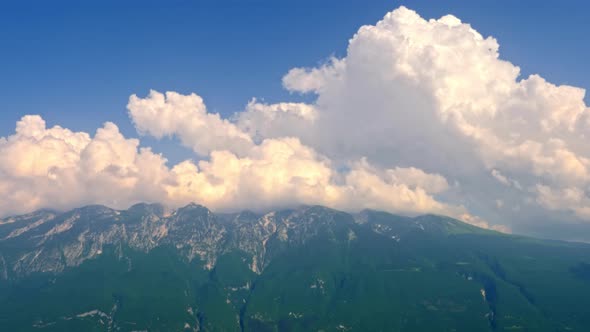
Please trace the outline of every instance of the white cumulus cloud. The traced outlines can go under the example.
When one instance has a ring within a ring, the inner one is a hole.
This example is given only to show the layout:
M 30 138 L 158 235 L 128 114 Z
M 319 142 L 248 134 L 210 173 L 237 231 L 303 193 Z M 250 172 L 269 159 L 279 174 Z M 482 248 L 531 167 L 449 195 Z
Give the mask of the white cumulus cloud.
M 148 148 L 140 148 L 139 140 L 125 138 L 114 123 L 105 123 L 93 136 L 82 132 L 77 133 L 60 127 L 47 128 L 44 120 L 38 116 L 25 116 L 17 125 L 16 134 L 0 139 L 0 196 L 4 198 L 0 203 L 1 214 L 21 213 L 44 207 L 66 209 L 88 204 L 103 204 L 117 208 L 125 208 L 137 202 L 160 202 L 173 206 L 180 206 L 192 202 L 198 202 L 219 211 L 233 211 L 241 209 L 265 210 L 302 204 L 321 204 L 351 211 L 369 208 L 413 214 L 432 212 L 460 217 L 467 214 L 466 208 L 438 201 L 433 195 L 447 189 L 446 179 L 437 174 L 429 174 L 414 168 L 381 169 L 373 166 L 363 159 L 350 163 L 348 170 L 338 170 L 331 160 L 302 144 L 298 138 L 290 137 L 266 139 L 244 151 L 229 145 L 227 149 L 214 150 L 196 163 L 190 160 L 169 167 L 164 157 L 154 153 Z M 138 116 L 148 123 L 156 123 L 159 113 L 148 113 L 155 108 L 148 107 L 156 92 L 151 92 L 146 99 L 131 97 L 136 103 L 144 105 L 143 109 L 133 108 L 132 116 Z M 216 114 L 194 114 L 187 116 L 181 112 L 167 114 L 168 123 L 177 123 L 174 114 L 189 122 L 195 121 L 192 117 L 219 118 Z M 196 95 L 175 95 L 175 101 L 183 105 L 192 105 Z M 183 127 L 166 131 L 170 135 L 179 135 Z M 185 137 L 182 141 L 191 146 L 196 143 Z M 231 134 L 238 128 L 226 126 Z M 225 137 L 226 133 L 217 131 L 216 136 Z
M 589 186 L 590 149 L 587 144 L 589 107 L 584 102 L 585 90 L 576 87 L 552 84 L 537 74 L 521 79 L 519 67 L 500 58 L 498 41 L 492 37 L 484 37 L 468 24 L 451 15 L 429 20 L 423 19 L 414 11 L 402 7 L 389 13 L 376 24 L 361 27 L 349 42 L 346 57 L 333 59 L 316 68 L 296 68 L 289 71 L 283 79 L 283 86 L 292 92 L 316 94 L 317 98 L 313 104 L 319 114 L 313 126 L 299 133 L 303 142 L 336 160 L 365 156 L 373 163 L 388 165 L 405 165 L 435 172 L 460 183 L 466 196 L 479 195 L 479 205 L 487 205 L 492 211 L 496 195 L 510 190 L 521 191 L 520 200 L 543 202 L 538 186 L 546 186 L 556 192 L 575 189 L 586 199 L 585 189 Z M 581 199 L 579 205 L 554 202 L 551 210 L 578 213 L 585 199 Z M 492 186 L 484 179 L 491 173 L 498 182 Z
M 230 148 L 244 154 L 252 145 L 252 138 L 226 119 L 222 119 L 218 114 L 208 113 L 202 98 L 195 94 L 186 96 L 173 92 L 160 93 L 152 90 L 147 98 L 139 98 L 135 95 L 131 96 L 128 104 L 129 114 L 138 131 L 142 134 L 148 134 L 158 138 L 166 136 L 176 136 L 185 144 L 201 155 L 207 155 L 214 150 Z
M 248 149 L 229 144 L 220 149 L 211 151 L 207 158 L 196 163 L 187 161 L 175 166 L 171 170 L 174 182 L 165 187 L 173 202 L 196 201 L 216 209 L 268 209 L 279 206 L 291 206 L 295 204 L 322 204 L 347 210 L 359 210 L 365 208 L 376 208 L 413 214 L 428 212 L 456 215 L 466 212 L 464 208 L 439 202 L 433 195 L 447 189 L 448 185 L 445 179 L 437 174 L 430 174 L 415 168 L 379 168 L 372 166 L 363 158 L 346 161 L 344 172 L 338 169 L 340 165 L 301 142 L 299 138 L 282 135 L 280 129 L 274 133 L 281 137 L 265 138 L 258 143 L 251 143 Z M 249 124 L 279 123 L 279 128 L 284 125 L 284 129 L 300 120 L 308 126 L 312 125 L 318 115 L 313 106 L 297 103 L 265 104 L 252 100 L 243 112 L 236 115 L 236 124 L 227 122 L 227 127 L 215 127 L 217 137 L 227 137 L 236 132 L 247 136 Z M 128 108 L 134 123 L 150 123 L 157 127 L 164 112 L 152 112 L 162 104 L 162 94 L 154 91 L 145 98 L 131 96 Z M 220 115 L 203 112 L 191 112 L 188 117 L 183 110 L 195 100 L 201 100 L 195 95 L 181 95 L 168 92 L 167 96 L 174 96 L 174 104 L 182 105 L 179 112 L 172 108 L 165 114 L 167 123 L 193 123 L 192 117 L 220 119 Z M 182 134 L 186 129 L 181 124 L 175 128 L 169 127 L 167 134 L 181 137 L 182 143 L 189 147 L 199 144 L 200 137 Z M 259 130 L 249 133 L 250 137 L 261 134 Z M 137 126 L 139 131 L 146 131 L 144 127 Z

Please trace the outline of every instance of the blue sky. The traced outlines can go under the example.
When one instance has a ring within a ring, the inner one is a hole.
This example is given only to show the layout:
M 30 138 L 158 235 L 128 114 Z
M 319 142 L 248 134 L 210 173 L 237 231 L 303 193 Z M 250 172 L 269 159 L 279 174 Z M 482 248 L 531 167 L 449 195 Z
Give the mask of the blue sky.
M 103 1 L 66 2 L 42 1 L 15 1 L 3 4 L 0 13 L 0 137 L 12 134 L 16 120 L 26 114 L 41 114 L 50 125 L 57 124 L 78 130 L 92 132 L 105 121 L 115 121 L 127 136 L 137 136 L 124 109 L 130 94 L 146 95 L 149 89 L 195 92 L 203 96 L 210 110 L 225 115 L 241 110 L 251 97 L 263 98 L 269 102 L 302 99 L 283 90 L 280 79 L 291 67 L 314 66 L 330 55 L 343 56 L 349 39 L 362 24 L 375 24 L 387 11 L 404 5 L 429 18 L 451 13 L 469 23 L 484 35 L 492 35 L 499 39 L 501 56 L 522 68 L 524 74 L 539 73 L 551 82 L 569 84 L 585 88 L 590 87 L 590 69 L 588 65 L 590 23 L 586 18 L 590 5 L 583 1 L 572 1 L 555 8 L 550 2 L 524 1 L 362 1 L 357 0 L 237 1 L 226 1 Z M 157 150 L 164 151 L 171 160 L 183 159 L 188 154 L 176 145 L 145 140 Z

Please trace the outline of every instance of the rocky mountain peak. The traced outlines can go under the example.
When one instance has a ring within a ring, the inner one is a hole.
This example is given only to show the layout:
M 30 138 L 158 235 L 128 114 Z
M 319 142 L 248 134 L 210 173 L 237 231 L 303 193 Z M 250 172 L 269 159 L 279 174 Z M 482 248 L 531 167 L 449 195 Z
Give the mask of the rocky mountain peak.
M 359 216 L 374 232 L 398 241 L 405 234 L 411 231 L 442 230 L 449 232 L 449 228 L 467 230 L 471 227 L 453 219 L 430 216 L 412 218 L 397 216 L 381 212 L 367 210 L 355 216 L 322 206 L 302 206 L 292 209 L 279 210 L 260 215 L 251 211 L 244 211 L 234 214 L 215 214 L 202 205 L 190 204 L 168 215 L 164 205 L 141 203 L 121 211 L 98 205 L 87 206 L 63 213 L 40 211 L 31 214 L 4 219 L 0 225 L 0 253 L 4 268 L 0 274 L 12 279 L 37 272 L 56 273 L 98 257 L 109 247 L 126 248 L 147 253 L 157 247 L 172 247 L 189 261 L 197 259 L 204 262 L 205 269 L 213 269 L 219 256 L 234 250 L 240 250 L 251 257 L 250 269 L 258 274 L 265 269 L 276 255 L 286 248 L 303 244 L 314 238 L 321 238 L 327 241 L 347 241 L 356 238 L 355 228 L 360 227 Z

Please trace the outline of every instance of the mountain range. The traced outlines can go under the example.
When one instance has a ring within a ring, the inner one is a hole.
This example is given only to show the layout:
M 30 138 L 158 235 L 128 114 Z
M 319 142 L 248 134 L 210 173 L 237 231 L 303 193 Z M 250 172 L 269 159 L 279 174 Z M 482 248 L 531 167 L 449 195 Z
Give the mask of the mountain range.
M 66 212 L 44 210 L 0 220 L 0 330 L 6 331 L 590 331 L 590 245 L 530 238 L 481 229 L 444 216 L 428 215 L 409 217 L 369 210 L 353 214 L 318 206 L 306 206 L 260 214 L 248 211 L 231 214 L 214 213 L 203 206 L 192 204 L 171 212 L 157 204 L 138 204 L 126 210 L 116 210 L 101 206 L 89 206 Z

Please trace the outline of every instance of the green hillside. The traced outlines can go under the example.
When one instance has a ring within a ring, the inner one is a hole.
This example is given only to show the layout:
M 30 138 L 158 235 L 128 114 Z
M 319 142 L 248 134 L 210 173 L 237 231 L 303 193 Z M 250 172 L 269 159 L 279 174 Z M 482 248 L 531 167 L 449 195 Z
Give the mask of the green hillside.
M 12 222 L 0 224 L 0 330 L 5 331 L 584 331 L 590 330 L 590 245 L 545 241 L 482 230 L 450 218 L 430 215 L 412 218 L 368 210 L 355 216 L 321 207 L 309 207 L 259 216 L 252 213 L 217 216 L 200 206 L 189 206 L 168 217 L 153 206 L 141 205 L 124 212 L 95 207 L 82 209 L 73 225 L 63 226 L 73 212 L 62 214 L 47 211 Z M 13 237 L 8 235 L 44 217 L 48 213 L 55 214 L 53 219 Z M 44 257 L 42 262 L 32 259 L 34 255 Z

